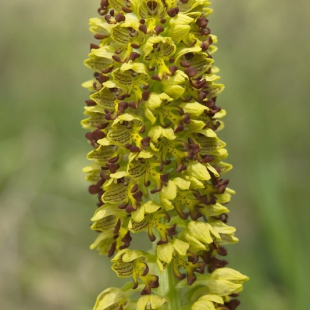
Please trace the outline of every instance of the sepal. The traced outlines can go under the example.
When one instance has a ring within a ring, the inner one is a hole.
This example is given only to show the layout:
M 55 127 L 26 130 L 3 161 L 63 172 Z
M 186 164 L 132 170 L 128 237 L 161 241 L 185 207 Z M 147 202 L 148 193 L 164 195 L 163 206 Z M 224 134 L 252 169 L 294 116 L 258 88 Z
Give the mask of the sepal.
M 147 295 L 140 297 L 137 303 L 136 310 L 161 310 L 166 309 L 165 304 L 167 304 L 167 300 L 165 297 L 157 295 L 151 294 L 152 295 Z
M 127 299 L 126 295 L 121 289 L 113 287 L 112 287 L 105 290 L 98 296 L 95 304 L 93 310 L 114 310 L 125 309 L 123 308 L 127 303 Z

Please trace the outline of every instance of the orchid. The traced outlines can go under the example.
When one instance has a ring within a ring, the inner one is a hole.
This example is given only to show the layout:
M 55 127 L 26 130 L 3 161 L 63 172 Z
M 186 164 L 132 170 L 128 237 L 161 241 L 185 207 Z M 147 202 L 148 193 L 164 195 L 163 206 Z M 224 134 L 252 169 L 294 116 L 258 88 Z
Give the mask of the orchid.
M 213 54 L 217 40 L 208 27 L 208 19 L 212 11 L 209 0 L 100 0 L 99 17 L 90 19 L 90 30 L 99 44 L 93 44 L 85 64 L 94 71 L 94 77 L 82 85 L 90 91 L 90 98 L 86 100 L 85 115 L 82 126 L 89 131 L 86 135 L 93 149 L 86 156 L 92 163 L 84 169 L 90 183 L 89 192 L 98 196 L 97 209 L 92 219 L 91 229 L 99 233 L 91 248 L 111 257 L 112 267 L 118 277 L 131 279 L 123 288 L 107 288 L 98 297 L 93 310 L 117 309 L 218 310 L 233 310 L 240 304 L 236 298 L 248 277 L 226 266 L 228 262 L 221 258 L 228 253 L 223 245 L 238 242 L 234 227 L 227 225 L 229 210 L 227 206 L 234 191 L 228 187 L 228 181 L 221 176 L 233 167 L 224 161 L 228 155 L 223 141 L 218 137 L 218 133 L 224 126 L 222 119 L 227 113 L 217 105 L 217 97 L 225 87 L 219 83 L 218 68 L 214 66 Z M 145 251 L 130 248 L 135 234 L 148 234 L 152 249 Z

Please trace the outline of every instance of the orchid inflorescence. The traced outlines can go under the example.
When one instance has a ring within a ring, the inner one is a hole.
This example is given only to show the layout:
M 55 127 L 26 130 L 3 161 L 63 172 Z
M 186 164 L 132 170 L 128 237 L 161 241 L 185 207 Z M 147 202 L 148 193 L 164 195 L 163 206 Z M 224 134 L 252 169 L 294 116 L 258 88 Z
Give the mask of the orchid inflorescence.
M 86 156 L 93 163 L 84 169 L 91 184 L 89 188 L 90 193 L 98 196 L 98 208 L 93 216 L 91 228 L 100 233 L 91 248 L 97 248 L 101 254 L 112 257 L 112 268 L 120 278 L 131 278 L 132 282 L 120 288 L 113 287 L 105 290 L 98 296 L 94 310 L 116 309 L 137 310 L 151 309 L 188 310 L 234 309 L 240 304 L 236 298 L 242 289 L 242 283 L 249 278 L 234 270 L 226 267 L 227 261 L 220 258 L 227 254 L 224 244 L 236 243 L 235 228 L 227 225 L 229 211 L 226 206 L 234 191 L 228 188 L 228 180 L 222 179 L 222 175 L 233 167 L 223 161 L 228 155 L 223 141 L 219 139 L 216 133 L 223 128 L 222 119 L 227 112 L 216 105 L 216 98 L 225 87 L 217 82 L 219 78 L 212 55 L 215 51 L 216 36 L 210 34 L 207 18 L 212 11 L 209 0 L 102 0 L 98 9 L 99 17 L 90 19 L 90 30 L 100 44 L 91 44 L 91 51 L 85 64 L 95 72 L 93 79 L 82 84 L 91 91 L 90 99 L 86 101 L 85 113 L 87 117 L 81 124 L 90 131 L 85 135 L 94 149 Z M 149 251 L 135 250 L 130 248 L 133 235 L 146 232 L 154 247 Z

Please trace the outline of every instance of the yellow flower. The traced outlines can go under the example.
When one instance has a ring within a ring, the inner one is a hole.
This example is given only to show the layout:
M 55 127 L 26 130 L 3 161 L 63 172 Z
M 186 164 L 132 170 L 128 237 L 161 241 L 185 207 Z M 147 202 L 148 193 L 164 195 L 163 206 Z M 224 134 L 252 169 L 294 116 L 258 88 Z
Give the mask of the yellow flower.
M 152 288 L 157 288 L 159 284 L 158 283 L 158 276 L 148 274 L 149 268 L 146 262 L 146 255 L 140 251 L 136 251 L 125 249 L 118 252 L 112 260 L 113 263 L 112 268 L 121 278 L 126 277 L 132 277 L 134 284 L 133 288 L 138 288 L 138 278 L 142 280 L 145 286 L 141 293 L 143 294 L 150 294 Z
M 164 298 L 165 297 L 155 295 L 145 295 L 147 296 L 143 296 L 138 300 L 136 310 L 155 310 L 165 309 L 161 307 L 168 301 Z
M 218 309 L 215 304 L 223 304 L 224 302 L 222 298 L 216 295 L 205 295 L 201 297 L 192 305 L 191 310 L 214 310 Z
M 227 261 L 221 258 L 228 253 L 223 245 L 238 242 L 234 227 L 228 225 L 229 202 L 234 191 L 228 188 L 228 181 L 222 176 L 233 167 L 224 161 L 228 155 L 225 142 L 220 139 L 218 132 L 225 127 L 222 119 L 227 113 L 218 106 L 217 96 L 225 89 L 219 82 L 218 69 L 214 64 L 213 54 L 216 50 L 217 37 L 210 33 L 209 16 L 212 12 L 209 0 L 101 0 L 97 18 L 90 18 L 90 30 L 99 44 L 92 44 L 85 65 L 93 71 L 93 78 L 82 85 L 91 92 L 85 103 L 85 117 L 81 124 L 88 132 L 86 136 L 92 148 L 86 156 L 92 163 L 83 169 L 90 184 L 89 192 L 98 198 L 97 209 L 92 219 L 91 229 L 99 233 L 91 248 L 111 257 L 112 267 L 119 278 L 131 278 L 133 282 L 125 285 L 122 289 L 110 288 L 99 295 L 94 310 L 114 309 L 129 310 L 161 309 L 174 310 L 191 310 L 235 309 L 240 301 L 232 298 L 242 290 L 242 285 L 248 278 L 236 271 L 226 267 Z M 132 248 L 132 238 L 146 233 L 152 243 L 152 249 L 148 252 Z M 139 299 L 135 291 L 143 295 Z
M 105 290 L 97 297 L 97 300 L 93 309 L 94 310 L 117 310 L 122 309 L 123 306 L 126 305 L 127 301 L 126 295 L 120 289 L 112 287 Z
M 176 255 L 178 255 L 182 257 L 185 257 L 188 249 L 189 248 L 189 244 L 179 239 L 175 238 L 172 242 L 160 245 L 157 248 L 157 263 L 160 270 L 163 271 Z

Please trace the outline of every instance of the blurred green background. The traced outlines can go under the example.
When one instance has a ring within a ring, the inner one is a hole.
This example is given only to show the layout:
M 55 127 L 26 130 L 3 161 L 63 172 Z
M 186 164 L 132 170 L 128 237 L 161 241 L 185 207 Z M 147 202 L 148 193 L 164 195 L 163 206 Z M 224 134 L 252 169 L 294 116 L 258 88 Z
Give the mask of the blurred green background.
M 98 293 L 108 286 L 117 285 L 116 277 L 110 270 L 109 260 L 88 249 L 89 245 L 96 236 L 89 228 L 89 220 L 95 209 L 95 197 L 89 197 L 81 168 L 87 164 L 85 154 L 90 150 L 79 123 L 83 116 L 84 101 L 88 94 L 79 84 L 91 77 L 91 72 L 82 64 L 89 51 L 89 42 L 95 42 L 88 30 L 88 18 L 95 16 L 99 1 L 62 1 L 17 0 L 2 2 L 0 6 L 0 53 L 1 73 L 0 94 L 1 98 L 0 147 L 1 152 L 0 171 L 0 308 L 4 310 L 53 310 L 91 310 Z M 230 205 L 231 211 L 230 224 L 237 226 L 240 243 L 229 248 L 230 266 L 250 276 L 251 281 L 245 284 L 240 309 L 262 310 L 309 309 L 308 294 L 310 238 L 309 203 L 309 153 L 310 149 L 308 129 L 310 112 L 309 97 L 310 74 L 309 57 L 310 50 L 309 31 L 310 7 L 306 1 L 267 1 L 213 0 L 215 12 L 210 19 L 211 32 L 219 36 L 219 52 L 214 56 L 227 89 L 219 99 L 219 105 L 227 110 L 226 129 L 219 135 L 227 143 L 234 169 L 230 174 L 231 186 L 237 193 Z

